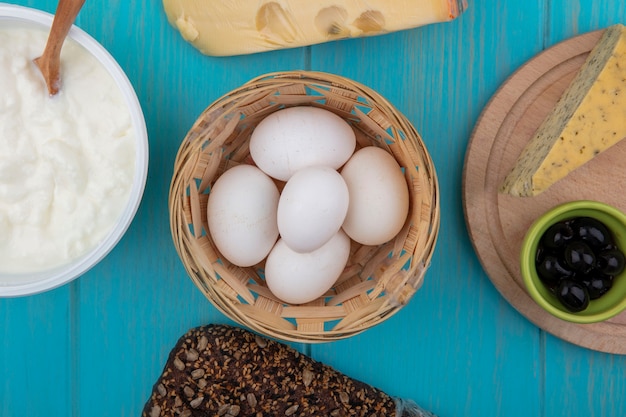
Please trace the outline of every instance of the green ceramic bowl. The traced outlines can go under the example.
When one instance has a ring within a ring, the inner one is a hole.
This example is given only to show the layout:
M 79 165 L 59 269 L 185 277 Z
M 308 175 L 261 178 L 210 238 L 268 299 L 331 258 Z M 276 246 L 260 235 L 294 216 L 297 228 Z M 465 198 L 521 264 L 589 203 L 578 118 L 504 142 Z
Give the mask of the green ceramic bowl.
M 626 307 L 626 270 L 614 278 L 612 288 L 600 298 L 591 301 L 586 309 L 580 312 L 569 312 L 539 279 L 535 265 L 535 259 L 539 241 L 546 230 L 554 223 L 571 218 L 586 216 L 594 218 L 605 224 L 612 233 L 619 249 L 626 253 L 626 214 L 611 206 L 597 201 L 581 200 L 562 204 L 551 209 L 536 219 L 527 232 L 523 242 L 520 257 L 522 277 L 528 292 L 537 304 L 553 315 L 564 320 L 577 323 L 592 323 L 606 320 L 622 312 Z

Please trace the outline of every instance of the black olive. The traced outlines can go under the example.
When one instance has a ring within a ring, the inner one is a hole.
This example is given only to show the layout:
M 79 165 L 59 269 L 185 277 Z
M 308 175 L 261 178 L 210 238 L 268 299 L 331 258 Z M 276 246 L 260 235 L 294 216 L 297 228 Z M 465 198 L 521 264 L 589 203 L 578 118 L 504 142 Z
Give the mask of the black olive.
M 597 256 L 597 265 L 600 270 L 604 273 L 608 275 L 619 275 L 623 271 L 626 264 L 626 260 L 624 254 L 618 249 L 613 248 L 600 252 Z
M 574 241 L 567 245 L 564 251 L 564 258 L 567 265 L 574 271 L 585 273 L 591 270 L 591 269 L 595 264 L 596 260 L 595 255 L 591 248 L 586 243 L 578 241 Z
M 581 239 L 588 243 L 591 246 L 598 249 L 606 247 L 613 244 L 613 238 L 609 230 L 602 222 L 590 217 L 580 217 L 572 220 L 572 228 L 576 237 Z
M 568 222 L 557 222 L 548 228 L 542 236 L 540 243 L 542 246 L 551 249 L 557 249 L 562 248 L 573 238 L 574 234 L 573 230 Z
M 613 277 L 599 272 L 594 271 L 581 279 L 580 281 L 586 288 L 588 292 L 590 300 L 593 300 L 599 298 L 612 288 L 613 281 Z
M 544 283 L 551 284 L 556 284 L 561 278 L 568 278 L 573 275 L 573 271 L 567 267 L 559 257 L 550 254 L 543 257 L 536 265 L 537 273 L 539 277 Z
M 584 310 L 588 307 L 590 298 L 587 290 L 585 286 L 569 279 L 563 279 L 560 283 L 557 289 L 556 294 L 557 299 L 571 312 L 579 312 Z

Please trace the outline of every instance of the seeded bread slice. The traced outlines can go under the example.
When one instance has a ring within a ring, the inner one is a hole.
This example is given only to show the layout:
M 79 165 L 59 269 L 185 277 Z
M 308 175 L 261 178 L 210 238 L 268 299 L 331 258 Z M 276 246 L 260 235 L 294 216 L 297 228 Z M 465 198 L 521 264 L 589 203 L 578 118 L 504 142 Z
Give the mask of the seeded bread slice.
M 398 411 L 405 408 L 404 403 L 362 382 L 354 380 L 284 344 L 264 338 L 240 328 L 220 325 L 210 325 L 192 329 L 180 338 L 170 354 L 163 371 L 153 388 L 151 395 L 143 409 L 142 417 L 179 416 L 186 417 L 225 416 L 373 416 L 433 416 L 411 403 L 411 411 Z

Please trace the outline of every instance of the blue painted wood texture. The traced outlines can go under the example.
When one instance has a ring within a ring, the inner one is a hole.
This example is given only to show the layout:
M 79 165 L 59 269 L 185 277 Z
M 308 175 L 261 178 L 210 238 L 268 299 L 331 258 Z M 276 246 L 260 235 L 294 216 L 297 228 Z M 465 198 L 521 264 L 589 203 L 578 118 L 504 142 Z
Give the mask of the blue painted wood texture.
M 626 20 L 626 6 L 619 0 L 599 2 L 590 0 L 470 1 L 470 9 L 456 21 L 371 38 L 351 40 L 240 57 L 214 58 L 200 55 L 169 26 L 159 0 L 87 1 L 76 23 L 105 46 L 123 67 L 135 88 L 145 113 L 150 143 L 150 169 L 144 198 L 133 224 L 118 246 L 97 266 L 73 283 L 44 294 L 0 301 L 0 416 L 138 416 L 177 338 L 189 328 L 206 323 L 231 323 L 204 298 L 187 277 L 170 238 L 167 198 L 174 158 L 180 142 L 202 110 L 217 98 L 257 75 L 278 70 L 313 69 L 344 75 L 371 87 L 387 98 L 419 129 L 437 167 L 441 190 L 441 235 L 423 287 L 403 310 L 380 325 L 348 340 L 318 345 L 294 345 L 301 350 L 347 374 L 382 389 L 391 395 L 409 398 L 441 416 L 579 416 L 626 416 L 626 357 L 591 351 L 563 341 L 535 327 L 504 300 L 481 268 L 466 232 L 461 199 L 461 179 L 466 145 L 482 108 L 503 81 L 519 66 L 546 47 L 577 34 Z M 53 12 L 57 2 L 40 0 L 24 0 L 12 2 Z

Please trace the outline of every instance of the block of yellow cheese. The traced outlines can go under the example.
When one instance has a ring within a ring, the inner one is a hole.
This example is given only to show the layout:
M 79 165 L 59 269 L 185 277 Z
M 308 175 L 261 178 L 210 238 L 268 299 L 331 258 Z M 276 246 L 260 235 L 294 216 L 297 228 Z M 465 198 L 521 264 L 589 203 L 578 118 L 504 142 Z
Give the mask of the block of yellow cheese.
M 554 107 L 542 123 L 520 155 L 513 169 L 506 177 L 500 188 L 501 192 L 523 197 L 534 196 L 539 194 L 574 170 L 592 159 L 626 137 L 626 27 L 618 23 L 606 29 L 601 38 Z
M 376 35 L 454 19 L 467 8 L 466 0 L 260 0 L 251 1 L 230 0 L 162 0 L 169 23 L 179 30 L 183 38 L 205 55 L 220 56 L 239 55 L 315 44 L 340 39 Z

